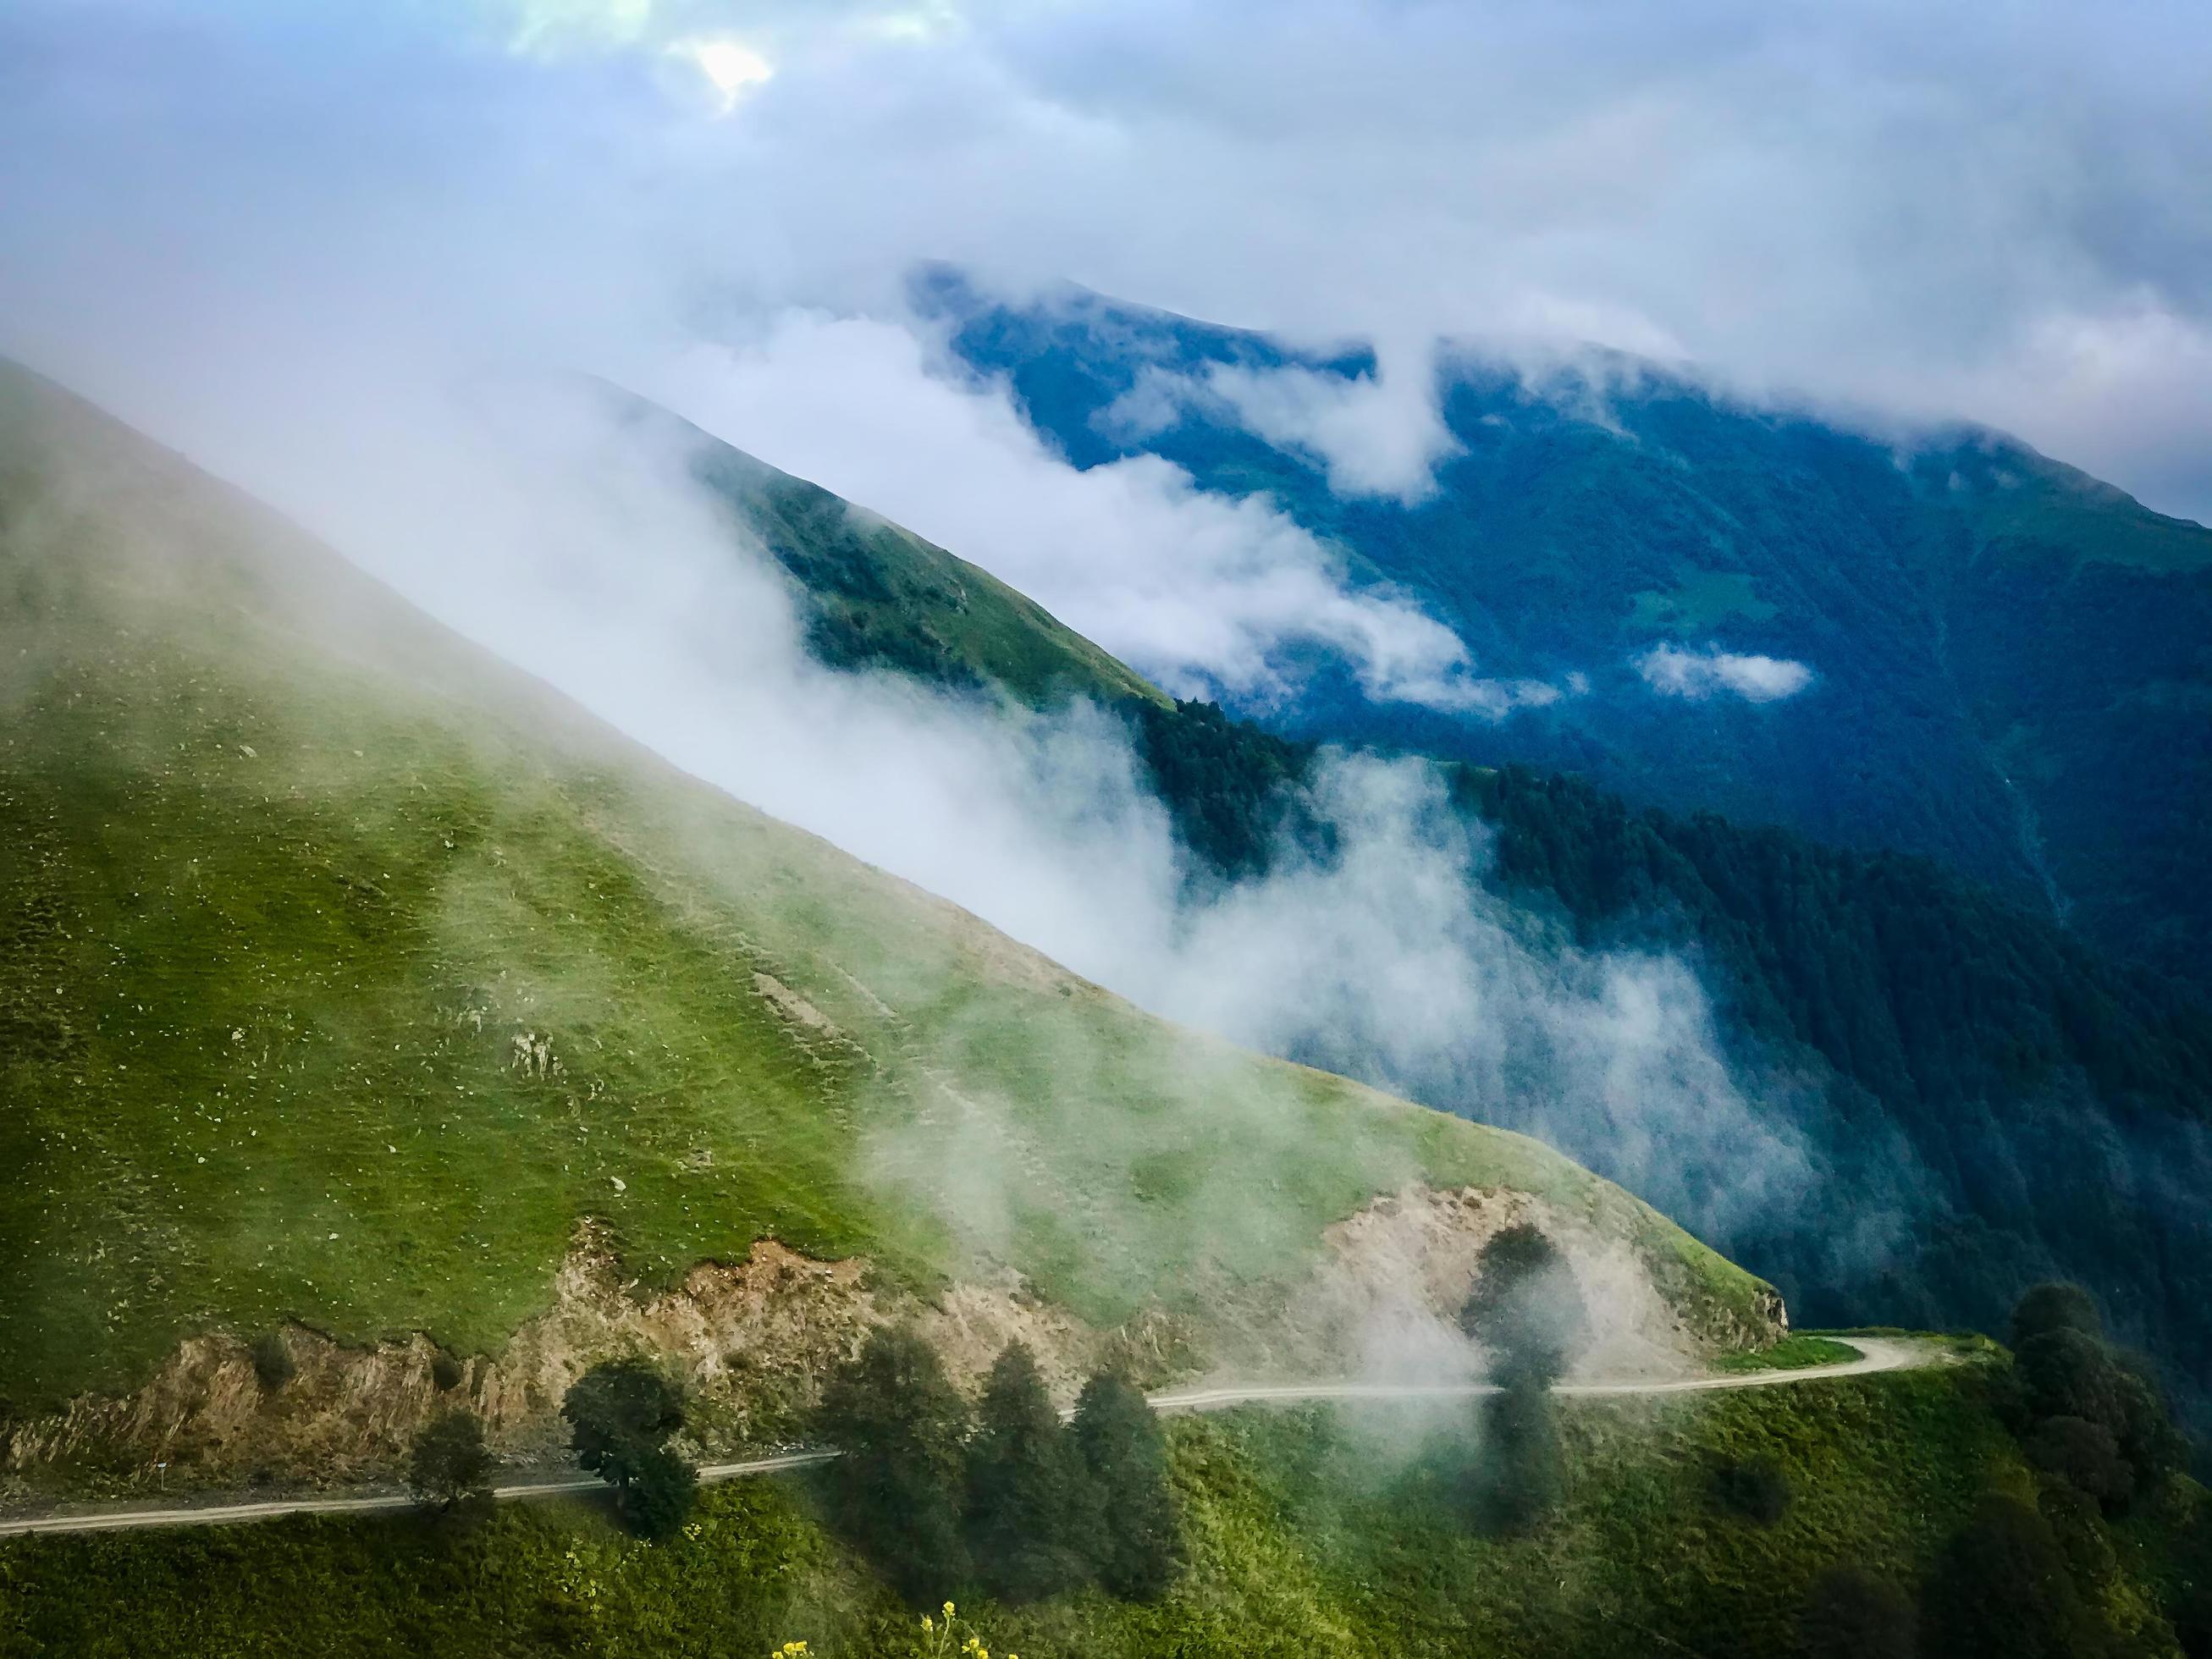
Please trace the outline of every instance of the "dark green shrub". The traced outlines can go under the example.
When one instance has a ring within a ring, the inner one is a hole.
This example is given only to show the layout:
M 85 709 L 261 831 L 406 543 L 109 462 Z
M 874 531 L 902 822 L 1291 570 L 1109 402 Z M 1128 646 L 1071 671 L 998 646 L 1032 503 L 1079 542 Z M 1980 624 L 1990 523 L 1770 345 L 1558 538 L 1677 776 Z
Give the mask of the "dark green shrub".
M 1720 1510 L 1763 1527 L 1774 1525 L 1781 1520 L 1790 1504 L 1792 1493 L 1780 1469 L 1769 1460 L 1726 1461 L 1713 1467 L 1708 1488 L 1711 1500 Z
M 296 1376 L 297 1367 L 283 1332 L 270 1331 L 255 1336 L 249 1349 L 256 1376 L 264 1392 L 272 1394 L 280 1390 Z
M 473 1413 L 458 1409 L 441 1412 L 425 1425 L 414 1442 L 409 1468 L 409 1486 L 420 1497 L 447 1511 L 488 1507 L 495 1463 L 486 1444 L 482 1423 Z
M 593 1368 L 569 1389 L 561 1412 L 572 1426 L 572 1444 L 582 1468 L 602 1475 L 615 1490 L 617 1513 L 641 1536 L 657 1539 L 671 1536 L 690 1510 L 696 1483 L 690 1469 L 665 1450 L 665 1443 L 686 1421 L 682 1394 L 671 1381 L 644 1360 L 634 1358 L 605 1363 Z
M 2009 1498 L 1991 1495 L 1972 1521 L 1947 1545 L 1927 1585 L 1920 1641 L 1921 1651 L 1946 1659 L 2087 1659 L 2106 1650 L 2108 1632 L 2081 1598 L 2069 1574 L 2067 1560 L 2050 1524 L 2034 1510 Z
M 2118 1437 L 2126 1420 L 2124 1376 L 2101 1340 L 2069 1328 L 2058 1328 L 2028 1338 L 2015 1352 L 2015 1366 L 2025 1386 L 2031 1422 L 2069 1416 L 2096 1424 Z
M 2112 1434 L 2103 1426 L 2078 1418 L 2063 1416 L 2046 1419 L 2037 1425 L 2026 1437 L 2025 1449 L 2028 1459 L 2038 1469 L 2063 1481 L 2112 1513 L 2124 1507 L 2134 1490 L 2134 1474 Z
M 696 1500 L 696 1473 L 691 1465 L 663 1447 L 641 1449 L 635 1455 L 618 1493 L 617 1505 L 626 1522 L 639 1537 L 659 1542 L 674 1536 L 690 1516 Z
M 2094 1304 L 2075 1286 L 2051 1284 L 2030 1291 L 2015 1310 L 2014 1407 L 2008 1419 L 2032 1449 L 2042 1425 L 2058 1419 L 2076 1419 L 2109 1435 L 2128 1471 L 2132 1492 L 2148 1494 L 2187 1462 L 2188 1443 L 2174 1425 L 2162 1390 L 2142 1358 L 2118 1352 L 2101 1338 Z M 2060 1430 L 2046 1439 L 2045 1455 L 2062 1460 L 2103 1491 L 2113 1487 L 2109 1472 L 2096 1469 L 2093 1444 L 2075 1430 Z M 2126 1498 L 2101 1497 L 2108 1509 L 2124 1504 Z M 2069 1477 L 2069 1482 L 2092 1497 L 2099 1495 Z
M 2102 1317 L 2094 1298 L 2083 1287 L 2071 1283 L 2054 1281 L 2039 1284 L 2024 1293 L 2015 1304 L 2011 1316 L 2009 1345 L 2017 1352 L 2026 1342 L 2054 1331 L 2068 1330 L 2101 1342 L 2105 1334 Z

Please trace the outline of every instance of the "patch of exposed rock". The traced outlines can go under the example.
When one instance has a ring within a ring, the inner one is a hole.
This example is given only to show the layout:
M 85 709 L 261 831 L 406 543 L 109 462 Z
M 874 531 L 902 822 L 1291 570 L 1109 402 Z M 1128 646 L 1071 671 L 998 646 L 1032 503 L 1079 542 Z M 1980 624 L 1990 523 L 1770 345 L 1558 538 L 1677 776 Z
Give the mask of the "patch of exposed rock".
M 1370 1382 L 1451 1382 L 1480 1377 L 1486 1360 L 1479 1345 L 1462 1335 L 1457 1324 L 1484 1246 L 1503 1229 L 1526 1221 L 1539 1226 L 1562 1250 L 1589 1310 L 1592 1338 L 1577 1368 L 1578 1376 L 1623 1379 L 1689 1374 L 1717 1350 L 1765 1345 L 1787 1334 L 1786 1315 L 1777 1295 L 1751 1329 L 1711 1308 L 1686 1308 L 1663 1293 L 1645 1257 L 1624 1238 L 1600 1232 L 1583 1218 L 1521 1191 L 1484 1188 L 1439 1191 L 1416 1183 L 1369 1205 L 1324 1232 L 1326 1255 L 1279 1325 L 1249 1333 L 1229 1363 L 1275 1375 L 1355 1376 Z
M 424 1423 L 448 1405 L 476 1411 L 501 1455 L 520 1462 L 558 1460 L 566 1440 L 558 1406 L 574 1379 L 603 1358 L 644 1352 L 674 1371 L 693 1400 L 692 1450 L 706 1455 L 798 1437 L 823 1379 L 878 1325 L 912 1320 L 970 1392 L 1008 1341 L 1026 1342 L 1064 1404 L 1089 1372 L 1110 1362 L 1152 1388 L 1208 1371 L 1250 1379 L 1358 1377 L 1370 1381 L 1450 1381 L 1480 1376 L 1485 1356 L 1456 1327 L 1483 1246 L 1505 1226 L 1532 1220 L 1560 1246 L 1591 1312 L 1593 1340 L 1581 1373 L 1616 1378 L 1686 1374 L 1715 1348 L 1761 1345 L 1787 1333 L 1779 1297 L 1744 1330 L 1735 1319 L 1669 1300 L 1632 1244 L 1538 1198 L 1509 1190 L 1437 1191 L 1417 1185 L 1376 1200 L 1328 1231 L 1312 1272 L 1261 1304 L 1226 1287 L 1208 1322 L 1153 1309 L 1111 1332 L 1093 1328 L 1034 1297 L 1018 1279 L 955 1284 L 930 1303 L 872 1282 L 865 1261 L 817 1261 L 763 1239 L 741 1264 L 701 1263 L 677 1287 L 646 1296 L 624 1281 L 605 1231 L 585 1223 L 556 1275 L 551 1304 L 496 1354 L 457 1361 L 422 1336 L 357 1348 L 298 1326 L 280 1334 L 290 1375 L 265 1385 L 249 1344 L 235 1335 L 208 1334 L 185 1341 L 144 1387 L 124 1397 L 82 1397 L 63 1412 L 0 1427 L 0 1477 L 95 1468 L 130 1486 L 165 1468 L 165 1487 L 234 1486 L 258 1476 L 334 1483 L 392 1475 Z
M 0 1474 L 69 1463 L 132 1480 L 165 1465 L 168 1486 L 235 1485 L 260 1474 L 334 1483 L 393 1473 L 422 1425 L 441 1408 L 461 1404 L 479 1413 L 501 1454 L 520 1462 L 558 1458 L 566 1436 L 557 1409 L 569 1385 L 594 1363 L 619 1354 L 647 1352 L 679 1375 L 695 1402 L 692 1437 L 702 1453 L 793 1437 L 825 1376 L 873 1325 L 914 1317 L 942 1350 L 957 1380 L 973 1382 L 1008 1340 L 1023 1339 L 1066 1389 L 1097 1360 L 1146 1338 L 1097 1332 L 1013 1291 L 963 1285 L 927 1307 L 871 1285 L 864 1261 L 817 1261 L 763 1239 L 742 1264 L 700 1264 L 671 1291 L 641 1297 L 623 1281 L 604 1233 L 586 1224 L 557 1273 L 551 1308 L 521 1328 L 501 1353 L 455 1362 L 422 1336 L 357 1348 L 296 1325 L 279 1334 L 292 1373 L 276 1387 L 264 1386 L 250 1345 L 234 1335 L 209 1334 L 185 1340 L 145 1386 L 124 1397 L 82 1397 L 62 1412 L 0 1430 Z

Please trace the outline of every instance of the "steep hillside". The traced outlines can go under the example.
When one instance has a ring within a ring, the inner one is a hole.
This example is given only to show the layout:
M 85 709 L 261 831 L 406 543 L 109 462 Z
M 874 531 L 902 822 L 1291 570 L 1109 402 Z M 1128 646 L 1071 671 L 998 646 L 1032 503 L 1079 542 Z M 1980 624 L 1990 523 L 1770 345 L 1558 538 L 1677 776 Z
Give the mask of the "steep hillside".
M 872 513 L 717 440 L 653 404 L 610 387 L 601 388 L 625 420 L 659 430 L 688 459 L 691 473 L 742 531 L 775 557 L 789 577 L 813 654 L 835 668 L 888 668 L 957 689 L 992 689 L 1039 708 L 1083 696 L 1102 702 L 1166 704 L 1166 696 L 1140 676 L 991 574 Z
M 1286 718 L 1309 733 L 1577 772 L 1646 802 L 1791 825 L 1832 843 L 1924 853 L 2058 912 L 2101 945 L 2192 976 L 2211 972 L 2212 893 L 2199 878 L 2212 795 L 2212 530 L 2168 519 L 1997 434 L 1954 430 L 1900 439 L 1856 433 L 1814 416 L 1735 404 L 1646 363 L 1609 356 L 1546 380 L 1461 354 L 1443 368 L 1443 416 L 1456 449 L 1437 467 L 1435 491 L 1415 501 L 1337 494 L 1320 456 L 1249 431 L 1214 377 L 1294 370 L 1348 385 L 1375 371 L 1370 353 L 1302 354 L 1261 337 L 1074 292 L 1020 308 L 998 305 L 941 268 L 916 283 L 921 303 L 949 321 L 955 349 L 979 372 L 1006 376 L 1033 422 L 1083 467 L 1147 451 L 1179 464 L 1209 489 L 1263 492 L 1344 552 L 1355 579 L 1398 583 L 1461 634 L 1487 674 L 1588 682 L 1588 690 L 1499 724 L 1365 702 L 1348 679 L 1325 684 Z M 1660 695 L 1638 669 L 1656 648 L 1771 657 L 1807 665 L 1809 687 L 1779 702 Z
M 1156 1311 L 1195 1334 L 1275 1310 L 1324 1253 L 1323 1228 L 1407 1184 L 1526 1192 L 1634 1258 L 1699 1331 L 1767 1329 L 1765 1290 L 1644 1206 L 1541 1146 L 1198 1037 L 1144 1015 L 939 902 L 681 775 L 441 629 L 270 514 L 43 382 L 0 372 L 0 1389 L 19 1415 L 79 1390 L 132 1388 L 195 1333 L 248 1336 L 293 1320 L 352 1343 L 422 1330 L 457 1354 L 494 1352 L 555 1299 L 556 1276 L 586 1218 L 617 1255 L 633 1308 L 704 1260 L 738 1263 L 764 1237 L 815 1259 L 866 1257 L 877 1285 L 934 1293 L 955 1279 L 1016 1289 L 1101 1329 Z
M 2020 889 L 1997 892 L 1923 858 L 1830 847 L 1790 830 L 1634 806 L 1579 778 L 1510 768 L 1454 769 L 1456 805 L 1492 848 L 1485 882 L 1519 906 L 1562 922 L 1584 946 L 1680 950 L 1698 964 L 1737 1066 L 1772 1121 L 1800 1135 L 1822 1177 L 1820 1200 L 1800 1211 L 1728 1221 L 1727 1194 L 1659 1186 L 1653 1198 L 1783 1286 L 1800 1311 L 1825 1322 L 1887 1322 L 2001 1329 L 2004 1310 L 2027 1283 L 2055 1273 L 2095 1285 L 2133 1340 L 2149 1345 L 2201 1412 L 2193 1382 L 2212 1357 L 2212 1224 L 2193 1196 L 2212 1178 L 2212 1010 L 2198 993 L 2116 963 L 2069 931 Z M 1307 793 L 1318 752 L 1199 702 L 1121 699 L 1136 750 L 1204 880 L 1232 880 L 1264 870 L 1291 844 L 1326 860 L 1332 838 Z M 1439 1105 L 1498 1118 L 1545 1137 L 1603 1173 L 1620 1154 L 1604 1126 L 1551 1113 L 1540 1091 L 1478 1103 L 1448 1054 L 1425 1072 L 1344 1044 L 1314 1043 L 1297 1056 Z M 2063 470 L 2048 469 L 2006 489 L 1983 480 L 1991 502 L 2039 489 L 2133 524 L 2142 511 Z M 1843 1203 L 1893 1228 L 1882 1241 L 1844 1243 L 1829 1205 Z M 704 475 L 757 465 L 696 433 Z M 852 513 L 823 509 L 833 560 Z M 1079 317 L 1054 337 L 1075 349 L 1086 337 Z M 947 684 L 968 678 L 876 659 Z M 786 564 L 799 577 L 821 562 L 799 553 Z M 1704 593 L 1709 606 L 1740 598 L 1724 586 Z
M 2212 1170 L 2212 1007 L 2168 983 L 2114 966 L 2055 925 L 1917 858 L 1825 849 L 1782 830 L 1745 830 L 1713 817 L 1634 810 L 1578 781 L 1511 770 L 1462 775 L 1460 799 L 1495 830 L 1493 880 L 1502 890 L 1562 915 L 1585 945 L 1692 948 L 1747 1065 L 1785 1078 L 1811 1062 L 1826 1084 L 1816 1094 L 1774 1088 L 1772 1110 L 1798 1115 L 1827 1173 L 1831 1196 L 1911 1219 L 1883 1252 L 1837 1251 L 1832 1214 L 1774 1215 L 1719 1239 L 1807 1300 L 1811 1317 L 1964 1324 L 1996 1332 L 2010 1299 L 2031 1279 L 2058 1274 L 2096 1285 L 2135 1340 L 2148 1345 L 2200 1414 L 2212 1343 L 2212 1219 L 2199 1200 Z
M 1818 1174 L 1808 1204 L 1747 1216 L 1663 1172 L 1644 1176 L 1653 1199 L 1783 1287 L 1802 1316 L 1822 1322 L 1884 1322 L 2000 1329 L 2009 1301 L 2033 1279 L 2057 1275 L 2094 1285 L 2134 1340 L 2148 1345 L 2200 1414 L 2208 1404 L 2197 1383 L 2212 1355 L 2212 1222 L 2199 1198 L 2212 1176 L 2212 1006 L 2191 988 L 2110 961 L 2050 919 L 1918 857 L 1834 849 L 1790 831 L 1638 807 L 1571 775 L 1453 767 L 1454 804 L 1489 850 L 1480 881 L 1532 918 L 1549 919 L 1585 949 L 1676 951 L 1696 964 L 1735 1065 L 1769 1123 L 1799 1138 Z M 1188 840 L 1224 875 L 1266 866 L 1306 812 L 1314 755 L 1214 710 L 1188 705 L 1139 721 L 1141 752 Z M 1474 1110 L 1474 1087 L 1448 1050 L 1423 1068 L 1322 1038 L 1297 1049 L 1299 1057 L 1444 1105 Z M 1529 1092 L 1486 1105 L 1486 1116 L 1539 1134 L 1603 1172 L 1620 1152 L 1607 1130 Z M 1872 1240 L 1838 1224 L 1838 1206 L 1881 1230 Z

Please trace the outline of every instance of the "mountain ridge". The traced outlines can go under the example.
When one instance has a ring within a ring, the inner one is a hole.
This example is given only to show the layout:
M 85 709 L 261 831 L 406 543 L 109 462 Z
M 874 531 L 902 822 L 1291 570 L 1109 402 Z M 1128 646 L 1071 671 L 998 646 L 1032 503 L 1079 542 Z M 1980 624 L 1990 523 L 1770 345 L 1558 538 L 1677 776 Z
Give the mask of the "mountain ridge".
M 2011 439 L 1963 426 L 1929 431 L 1915 443 L 1862 434 L 1789 407 L 1754 408 L 1648 364 L 1608 386 L 1535 380 L 1492 360 L 1445 352 L 1437 368 L 1441 426 L 1456 448 L 1435 462 L 1435 489 L 1414 501 L 1339 493 L 1316 455 L 1255 433 L 1206 378 L 1222 366 L 1262 374 L 1290 369 L 1350 386 L 1376 373 L 1372 352 L 1322 353 L 1091 295 L 1001 303 L 954 270 L 935 266 L 918 273 L 911 292 L 972 373 L 1004 379 L 1034 427 L 1079 468 L 1153 453 L 1186 470 L 1201 489 L 1261 494 L 1343 554 L 1353 583 L 1388 582 L 1459 633 L 1486 674 L 1590 686 L 1495 723 L 1367 698 L 1347 672 L 1323 677 L 1292 709 L 1243 711 L 1290 733 L 1577 773 L 1643 803 L 1785 824 L 1838 845 L 1920 851 L 2035 902 L 2053 885 L 2073 922 L 2105 946 L 2201 979 L 2212 908 L 2195 878 L 2211 795 L 2212 531 L 2160 514 Z M 1741 702 L 1705 678 L 1667 685 L 1642 670 L 1660 646 L 1802 662 L 1806 690 L 1776 701 Z M 1139 431 L 1113 416 L 1122 398 L 1158 374 L 1181 387 Z
M 1821 1323 L 1891 1322 L 2002 1330 L 2012 1297 L 2032 1279 L 2061 1273 L 2094 1285 L 2130 1339 L 2150 1345 L 2185 1393 L 2212 1348 L 2212 1328 L 2192 1311 L 2212 1299 L 2212 1235 L 2183 1194 L 2193 1179 L 2212 1180 L 2212 1009 L 2193 985 L 2107 955 L 2010 889 L 1989 888 L 1923 855 L 1828 845 L 1790 830 L 1635 804 L 1570 773 L 1445 761 L 1441 775 L 1460 822 L 1486 854 L 1474 902 L 1500 901 L 1589 952 L 1658 952 L 1692 963 L 1713 1004 L 1723 1050 L 1766 1123 L 1804 1139 L 1815 1166 L 1806 1203 L 1745 1222 L 1687 1171 L 1636 1170 L 1635 1178 L 1780 1284 L 1794 1306 Z M 1190 701 L 1120 706 L 1143 776 L 1175 823 L 1199 895 L 1305 860 L 1326 870 L 1338 853 L 1334 828 L 1310 792 L 1334 751 Z M 1606 1171 L 1625 1175 L 1602 1124 L 1548 1110 L 1540 1093 L 1483 1095 L 1443 1057 L 1418 1066 L 1318 1033 L 1285 1052 L 1408 1095 L 1537 1133 Z M 1860 1216 L 1895 1216 L 1899 1237 L 1863 1256 L 1833 1243 L 1828 1206 L 1847 1201 Z M 2102 1161 L 2091 1192 L 2078 1178 L 2088 1147 Z M 876 661 L 932 684 L 927 667 Z

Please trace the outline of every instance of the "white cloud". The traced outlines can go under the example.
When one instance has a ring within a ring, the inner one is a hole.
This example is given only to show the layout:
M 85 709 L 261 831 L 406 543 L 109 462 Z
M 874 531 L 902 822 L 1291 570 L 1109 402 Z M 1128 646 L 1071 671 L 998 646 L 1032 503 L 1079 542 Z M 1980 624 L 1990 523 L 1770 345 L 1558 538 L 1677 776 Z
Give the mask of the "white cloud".
M 1740 654 L 1713 649 L 1696 651 L 1661 644 L 1636 659 L 1636 666 L 1647 684 L 1662 695 L 1698 701 L 1724 692 L 1757 703 L 1789 698 L 1805 690 L 1814 680 L 1813 671 L 1803 662 L 1759 654 Z
M 1425 761 L 1349 758 L 1322 769 L 1314 804 L 1338 831 L 1338 856 L 1322 863 L 1288 854 L 1269 876 L 1215 891 L 1185 884 L 1182 854 L 1118 721 L 1089 708 L 1019 718 L 889 675 L 832 673 L 805 655 L 781 579 L 689 480 L 684 455 L 611 422 L 592 398 L 538 384 L 479 383 L 457 397 L 413 382 L 404 356 L 364 351 L 343 392 L 303 371 L 233 442 L 232 468 L 253 483 L 279 482 L 289 508 L 396 587 L 696 775 L 959 904 L 1079 972 L 1170 1018 L 1263 1048 L 1356 1073 L 1538 1133 L 1604 1166 L 1664 1206 L 1694 1201 L 1711 1225 L 1748 1224 L 1768 1206 L 1796 1207 L 1819 1177 L 1810 1142 L 1764 1115 L 1729 1071 L 1696 976 L 1665 956 L 1584 952 L 1545 937 L 1474 880 L 1488 853 L 1480 834 L 1452 810 L 1443 775 Z
M 1285 690 L 1291 656 L 1301 647 L 1324 646 L 1347 659 L 1372 697 L 1497 715 L 1557 695 L 1541 684 L 1493 681 L 1476 674 L 1458 637 L 1411 604 L 1390 595 L 1348 590 L 1331 552 L 1262 496 L 1230 497 L 1198 489 L 1182 470 L 1150 455 L 1079 471 L 1046 448 L 1000 385 L 975 385 L 931 373 L 927 343 L 904 322 L 793 310 L 779 313 L 734 347 L 701 347 L 649 371 L 644 387 L 726 441 L 875 510 L 988 569 L 1115 654 L 1185 695 L 1219 690 L 1263 699 Z
M 742 40 L 730 36 L 700 36 L 678 41 L 669 49 L 672 54 L 692 63 L 713 87 L 726 113 L 750 91 L 774 77 L 774 66 L 764 56 Z
M 1440 416 L 1431 355 L 1424 349 L 1409 363 L 1374 374 L 1350 376 L 1297 366 L 1261 369 L 1231 364 L 1211 365 L 1201 382 L 1152 370 L 1108 412 L 1137 433 L 1170 424 L 1179 404 L 1194 404 L 1220 412 L 1278 447 L 1302 453 L 1323 464 L 1331 489 L 1340 495 L 1389 497 L 1412 505 L 1435 493 L 1434 467 L 1460 448 Z

